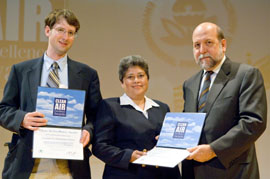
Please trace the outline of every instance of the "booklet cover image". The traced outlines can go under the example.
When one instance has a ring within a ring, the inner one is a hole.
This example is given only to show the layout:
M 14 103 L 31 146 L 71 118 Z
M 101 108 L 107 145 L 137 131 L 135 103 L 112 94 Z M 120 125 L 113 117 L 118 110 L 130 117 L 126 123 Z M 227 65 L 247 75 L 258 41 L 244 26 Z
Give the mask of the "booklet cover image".
M 161 131 L 160 135 L 158 140 L 157 147 L 181 148 L 185 149 L 188 148 L 197 146 L 199 141 L 205 117 L 205 113 L 175 113 L 171 112 L 166 114 Z
M 71 127 L 80 128 L 82 125 L 84 107 L 85 97 L 85 91 L 79 90 L 64 89 L 58 88 L 38 87 L 37 102 L 36 107 L 36 111 L 43 113 L 48 121 L 47 126 Z

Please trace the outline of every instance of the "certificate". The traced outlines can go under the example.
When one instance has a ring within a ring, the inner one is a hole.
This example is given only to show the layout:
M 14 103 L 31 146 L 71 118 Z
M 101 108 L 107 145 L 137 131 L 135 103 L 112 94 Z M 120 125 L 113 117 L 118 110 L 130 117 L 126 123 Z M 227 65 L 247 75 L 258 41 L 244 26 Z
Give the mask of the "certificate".
M 133 162 L 133 163 L 137 164 L 141 164 L 157 166 L 173 168 L 174 167 L 183 160 L 190 154 L 187 150 L 183 149 L 167 148 L 158 147 L 154 147 L 153 149 L 148 152 L 147 151 L 147 155 L 141 157 Z
M 33 158 L 43 158 L 62 159 L 66 159 L 83 160 L 83 145 L 84 144 L 80 143 L 81 131 L 80 129 L 58 128 L 54 127 L 41 127 L 36 131 L 34 131 L 33 140 Z
M 62 159 L 66 159 L 83 160 L 83 146 L 80 142 L 82 124 L 84 113 L 85 91 L 80 90 L 76 90 L 56 88 L 38 87 L 38 90 L 36 106 L 36 111 L 43 113 L 45 116 L 44 118 L 48 120 L 47 125 L 48 126 L 40 127 L 38 131 L 34 131 L 33 138 L 33 158 L 41 158 Z
M 157 166 L 170 167 L 174 167 L 188 156 L 189 152 L 185 149 L 197 146 L 200 138 L 201 133 L 205 118 L 205 113 L 172 113 L 170 112 L 166 114 L 157 144 L 153 149 L 147 152 L 147 155 L 140 157 L 132 163 L 139 164 L 152 165 Z

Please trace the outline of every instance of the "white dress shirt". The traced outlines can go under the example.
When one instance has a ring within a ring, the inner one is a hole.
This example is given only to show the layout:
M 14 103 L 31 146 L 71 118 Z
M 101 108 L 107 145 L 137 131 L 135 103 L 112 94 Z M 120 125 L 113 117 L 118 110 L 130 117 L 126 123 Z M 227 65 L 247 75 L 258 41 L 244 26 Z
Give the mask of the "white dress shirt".
M 217 67 L 212 70 L 213 72 L 214 73 L 210 76 L 211 80 L 210 87 L 209 91 L 210 90 L 215 79 L 217 75 L 221 68 L 221 67 L 224 62 L 226 58 L 225 54 L 221 62 Z M 205 80 L 206 74 L 207 71 L 205 69 L 204 72 L 203 77 L 201 81 L 200 89 L 199 93 L 200 94 L 201 94 L 201 91 Z M 199 96 L 201 95 L 199 95 L 198 98 L 199 100 Z
M 59 88 L 68 88 L 68 69 L 67 58 L 67 54 L 62 58 L 56 61 L 47 56 L 45 51 L 44 56 L 44 60 L 42 69 L 41 80 L 41 86 L 46 86 L 47 80 L 50 72 L 51 66 L 54 62 L 58 62 L 57 63 L 59 67 L 58 71 L 60 82 Z
M 148 114 L 147 110 L 153 107 L 159 107 L 159 104 L 158 104 L 151 99 L 145 96 L 144 95 L 145 101 L 145 105 L 144 109 L 141 109 L 138 105 L 134 103 L 132 99 L 124 93 L 120 98 L 120 105 L 129 105 L 133 106 L 136 110 L 142 112 L 147 119 L 148 119 Z

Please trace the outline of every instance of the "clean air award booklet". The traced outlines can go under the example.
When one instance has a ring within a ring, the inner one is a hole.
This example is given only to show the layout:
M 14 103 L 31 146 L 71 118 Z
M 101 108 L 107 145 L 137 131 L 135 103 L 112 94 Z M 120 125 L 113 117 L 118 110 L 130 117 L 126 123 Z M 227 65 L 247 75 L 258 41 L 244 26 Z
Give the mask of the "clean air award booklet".
M 140 157 L 132 163 L 140 164 L 157 166 L 168 167 L 173 168 L 187 157 L 190 153 L 185 149 L 197 146 L 199 141 L 204 122 L 206 113 L 176 113 L 170 112 L 166 114 L 160 134 L 156 147 L 151 150 L 147 152 L 147 155 Z
M 44 118 L 48 120 L 47 126 L 41 127 L 36 131 L 34 131 L 33 144 L 33 158 L 43 158 L 62 159 L 66 159 L 83 160 L 83 146 L 80 142 L 82 122 L 84 114 L 85 91 L 81 90 L 75 90 L 58 88 L 38 87 L 38 91 L 36 105 L 36 111 L 43 113 L 45 116 Z

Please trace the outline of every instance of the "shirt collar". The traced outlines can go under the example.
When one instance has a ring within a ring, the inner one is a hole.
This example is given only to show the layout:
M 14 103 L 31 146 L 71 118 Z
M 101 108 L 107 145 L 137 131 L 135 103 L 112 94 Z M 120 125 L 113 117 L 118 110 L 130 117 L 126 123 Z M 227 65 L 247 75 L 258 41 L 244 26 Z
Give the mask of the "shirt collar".
M 54 62 L 58 62 L 57 63 L 59 67 L 59 69 L 61 72 L 64 68 L 64 67 L 67 63 L 67 54 L 62 58 L 60 58 L 60 59 L 56 61 L 51 58 L 48 56 L 47 55 L 45 51 L 44 56 L 44 64 L 47 71 L 49 71 L 51 67 L 51 66 Z
M 120 98 L 120 105 L 129 105 L 133 106 L 136 110 L 140 111 L 146 111 L 151 108 L 154 107 L 159 107 L 159 105 L 151 99 L 145 96 L 144 95 L 145 101 L 145 106 L 144 110 L 141 109 L 138 105 L 134 103 L 132 99 L 124 93 Z

